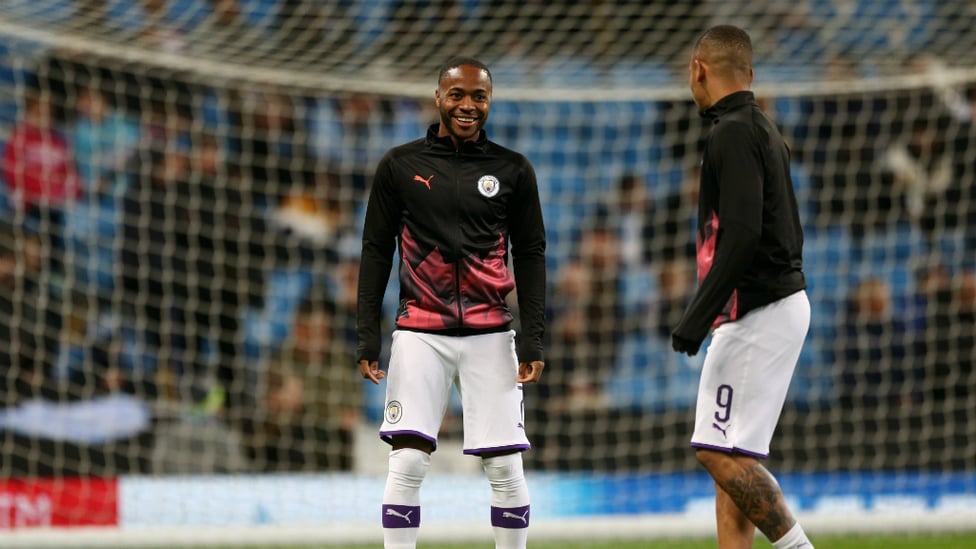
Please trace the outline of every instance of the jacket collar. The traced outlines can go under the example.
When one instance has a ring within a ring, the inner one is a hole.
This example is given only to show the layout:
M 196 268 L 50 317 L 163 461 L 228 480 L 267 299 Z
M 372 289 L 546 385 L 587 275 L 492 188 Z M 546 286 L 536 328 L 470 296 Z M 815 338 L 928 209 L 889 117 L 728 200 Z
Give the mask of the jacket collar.
M 463 142 L 460 147 L 456 148 L 452 139 L 450 136 L 438 136 L 439 128 L 439 122 L 429 126 L 426 137 L 426 142 L 428 146 L 435 150 L 448 151 L 452 153 L 457 152 L 469 152 L 484 153 L 488 142 L 487 135 L 484 129 L 480 130 L 479 134 L 476 140 Z
M 738 91 L 724 97 L 700 113 L 702 117 L 713 122 L 723 115 L 731 111 L 750 104 L 755 104 L 755 94 L 751 91 Z

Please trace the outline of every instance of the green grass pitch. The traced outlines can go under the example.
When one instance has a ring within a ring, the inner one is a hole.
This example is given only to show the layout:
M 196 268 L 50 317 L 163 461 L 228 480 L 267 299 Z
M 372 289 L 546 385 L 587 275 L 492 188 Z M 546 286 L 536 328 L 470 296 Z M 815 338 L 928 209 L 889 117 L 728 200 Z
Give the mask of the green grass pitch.
M 892 535 L 810 536 L 817 549 L 957 549 L 976 548 L 976 532 L 971 533 L 903 535 Z M 714 549 L 716 545 L 714 539 L 692 540 L 617 541 L 541 542 L 533 542 L 530 538 L 529 549 Z M 471 544 L 426 544 L 421 541 L 418 545 L 418 549 L 493 549 L 493 543 Z M 380 545 L 354 545 L 340 546 L 317 546 L 268 547 L 264 549 L 372 549 Z M 754 545 L 756 549 L 773 547 L 758 534 Z M 236 549 L 229 547 L 222 549 Z

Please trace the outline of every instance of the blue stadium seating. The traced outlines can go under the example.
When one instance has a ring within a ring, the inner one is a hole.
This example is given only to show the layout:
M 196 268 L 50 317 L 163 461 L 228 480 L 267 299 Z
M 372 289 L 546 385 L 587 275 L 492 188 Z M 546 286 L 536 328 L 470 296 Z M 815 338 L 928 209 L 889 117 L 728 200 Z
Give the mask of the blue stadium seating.
M 263 310 L 250 310 L 245 313 L 243 323 L 246 354 L 256 358 L 260 355 L 261 350 L 273 349 L 283 343 L 291 332 L 293 318 L 303 298 L 313 283 L 314 275 L 310 269 L 301 267 L 294 268 L 278 268 L 269 276 L 265 299 L 266 305 Z
M 684 75 L 678 75 L 666 65 L 657 62 L 628 59 L 622 59 L 607 69 L 608 85 L 618 88 L 626 88 L 630 87 L 641 88 L 674 86 Z
M 836 226 L 829 226 L 822 228 L 808 228 L 805 233 L 804 254 L 804 267 L 811 304 L 811 333 L 814 337 L 829 340 L 835 336 L 837 316 L 847 297 L 849 289 L 850 260 L 848 254 L 851 244 L 851 237 L 846 227 Z
M 701 364 L 704 359 L 704 352 L 692 357 L 672 352 L 669 342 L 653 335 L 639 334 L 625 338 L 620 347 L 620 359 L 606 383 L 605 390 L 610 405 L 614 408 L 654 412 L 658 411 L 693 407 L 696 398 Z
M 0 8 L 0 12 L 10 13 L 18 17 L 23 18 L 42 28 L 47 28 L 59 26 L 71 20 L 75 13 L 76 8 L 74 0 L 32 0 L 28 2 L 3 2 L 7 5 Z
M 821 22 L 821 27 L 835 31 L 830 34 L 831 43 L 842 48 L 848 55 L 856 55 L 860 52 L 876 50 L 899 51 L 905 52 L 917 50 L 930 40 L 934 31 L 932 10 L 935 5 L 931 2 L 904 2 L 900 0 L 853 0 L 841 11 L 835 3 L 810 0 L 807 4 L 814 19 Z
M 552 57 L 537 72 L 541 85 L 546 87 L 557 88 L 592 87 L 600 84 L 600 73 L 592 64 L 578 57 Z

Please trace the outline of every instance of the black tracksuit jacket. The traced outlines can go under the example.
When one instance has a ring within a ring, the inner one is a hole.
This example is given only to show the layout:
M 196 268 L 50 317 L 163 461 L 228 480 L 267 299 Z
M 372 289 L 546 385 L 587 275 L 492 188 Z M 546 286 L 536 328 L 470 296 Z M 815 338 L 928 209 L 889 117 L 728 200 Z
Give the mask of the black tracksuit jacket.
M 701 343 L 711 329 L 725 322 L 734 321 L 753 310 L 804 289 L 806 285 L 802 269 L 803 234 L 790 173 L 789 150 L 778 130 L 759 108 L 752 92 L 742 91 L 726 96 L 701 114 L 711 125 L 704 151 L 700 180 L 697 245 L 699 287 L 674 333 L 687 341 Z
M 524 156 L 488 140 L 483 130 L 478 139 L 456 147 L 450 137 L 438 137 L 438 124 L 429 127 L 426 137 L 391 149 L 379 162 L 370 192 L 364 224 L 358 293 L 358 360 L 377 360 L 380 354 L 380 329 L 383 297 L 390 274 L 395 250 L 399 252 L 399 304 L 396 320 L 397 329 L 452 335 L 467 335 L 508 330 L 514 318 L 504 299 L 516 287 L 521 327 L 517 355 L 522 362 L 543 360 L 543 345 L 546 278 L 545 252 L 546 238 L 534 168 Z M 508 270 L 510 244 L 514 276 Z

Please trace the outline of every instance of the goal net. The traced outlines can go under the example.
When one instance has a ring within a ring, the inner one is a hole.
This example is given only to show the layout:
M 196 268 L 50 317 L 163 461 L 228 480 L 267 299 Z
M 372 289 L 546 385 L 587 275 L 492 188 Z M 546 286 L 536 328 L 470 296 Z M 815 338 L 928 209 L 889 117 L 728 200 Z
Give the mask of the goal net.
M 705 128 L 686 89 L 688 53 L 696 35 L 713 24 L 732 23 L 749 30 L 754 42 L 757 98 L 788 139 L 805 235 L 805 268 L 814 317 L 767 464 L 813 533 L 870 528 L 886 515 L 890 529 L 970 527 L 976 492 L 976 371 L 976 65 L 976 7 L 964 0 L 637 1 L 153 0 L 6 0 L 0 7 L 0 395 L 0 535 L 25 544 L 163 545 L 171 540 L 231 545 L 376 541 L 387 448 L 377 438 L 385 390 L 359 380 L 354 364 L 356 285 L 364 204 L 376 162 L 389 147 L 421 137 L 438 116 L 432 101 L 438 65 L 453 54 L 473 54 L 491 67 L 495 90 L 487 131 L 494 141 L 527 155 L 537 171 L 548 233 L 549 307 L 544 381 L 525 388 L 526 427 L 534 446 L 525 456 L 539 537 L 711 536 L 712 488 L 688 447 L 702 355 L 690 358 L 670 352 L 669 334 L 693 290 L 697 168 Z M 424 492 L 425 538 L 490 540 L 487 488 L 477 459 L 460 455 L 460 399 L 452 400 Z M 383 315 L 388 336 L 398 297 L 393 275 Z

